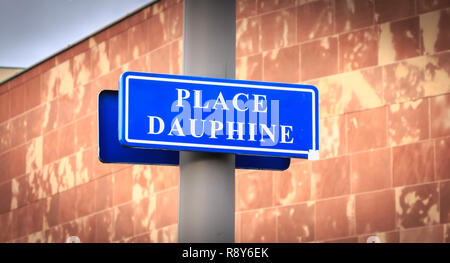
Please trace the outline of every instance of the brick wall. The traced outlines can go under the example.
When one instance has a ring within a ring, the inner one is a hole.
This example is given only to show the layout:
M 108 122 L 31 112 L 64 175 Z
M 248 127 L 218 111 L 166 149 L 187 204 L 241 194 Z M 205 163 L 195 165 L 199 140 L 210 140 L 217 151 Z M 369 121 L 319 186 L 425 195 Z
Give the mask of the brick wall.
M 450 242 L 450 30 L 450 1 L 401 0 L 400 1 L 286 0 L 237 0 L 237 78 L 242 79 L 314 84 L 320 91 L 320 135 L 321 161 L 292 160 L 291 168 L 284 172 L 267 172 L 240 170 L 236 171 L 236 242 L 309 242 L 332 241 L 365 242 L 366 237 L 376 232 L 385 242 L 429 241 Z M 177 74 L 181 74 L 182 54 L 182 1 L 162 0 L 48 60 L 0 86 L 0 242 L 63 242 L 69 235 L 77 235 L 84 242 L 176 242 L 177 236 L 178 190 L 178 167 L 101 164 L 97 157 L 97 94 L 104 89 L 117 89 L 118 76 L 125 70 Z
M 450 19 L 450 1 L 403 0 L 399 1 L 371 0 L 346 1 L 342 0 L 294 1 L 242 0 L 237 3 L 237 75 L 240 79 L 314 84 L 319 88 L 320 140 L 321 161 L 292 160 L 290 170 L 283 172 L 265 172 L 239 171 L 237 177 L 236 226 L 237 240 L 243 242 L 298 242 L 321 241 L 365 242 L 368 236 L 375 233 L 385 242 L 431 241 L 435 242 L 450 241 L 450 129 Z
M 164 0 L 148 7 L 113 26 L 44 62 L 0 87 L 0 241 L 39 242 L 64 242 L 69 235 L 78 235 L 82 242 L 141 241 L 165 242 L 176 241 L 178 201 L 178 169 L 174 167 L 138 166 L 99 163 L 97 155 L 97 96 L 102 89 L 117 89 L 119 75 L 126 70 L 181 74 L 182 44 L 182 23 L 183 5 L 182 1 Z

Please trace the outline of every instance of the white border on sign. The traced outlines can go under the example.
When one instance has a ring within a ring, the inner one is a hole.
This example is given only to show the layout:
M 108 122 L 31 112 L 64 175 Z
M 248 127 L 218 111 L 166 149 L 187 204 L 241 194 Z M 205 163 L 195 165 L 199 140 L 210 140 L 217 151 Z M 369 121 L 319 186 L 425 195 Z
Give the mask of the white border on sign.
M 131 143 L 154 144 L 158 145 L 181 146 L 189 147 L 206 148 L 217 149 L 240 150 L 267 152 L 287 153 L 300 154 L 309 154 L 309 151 L 285 150 L 281 149 L 265 148 L 247 147 L 237 146 L 215 145 L 205 144 L 187 143 L 156 141 L 132 139 L 128 138 L 128 115 L 129 83 L 129 79 L 140 79 L 158 81 L 199 84 L 214 85 L 219 85 L 233 87 L 238 87 L 253 88 L 279 90 L 296 91 L 308 92 L 312 93 L 312 128 L 313 150 L 316 150 L 315 137 L 315 97 L 316 95 L 314 90 L 309 89 L 286 87 L 267 86 L 248 84 L 217 82 L 197 80 L 175 79 L 154 77 L 136 76 L 128 75 L 125 80 L 125 140 Z

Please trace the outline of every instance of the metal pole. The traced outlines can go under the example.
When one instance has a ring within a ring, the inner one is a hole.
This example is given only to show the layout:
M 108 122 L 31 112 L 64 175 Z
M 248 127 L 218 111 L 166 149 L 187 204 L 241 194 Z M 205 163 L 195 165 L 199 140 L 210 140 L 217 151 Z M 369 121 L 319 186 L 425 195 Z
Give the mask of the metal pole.
M 235 190 L 235 155 L 214 153 L 180 151 L 180 181 L 178 235 L 178 242 L 234 242 Z M 235 41 L 236 33 L 235 0 L 184 0 L 184 7 L 183 74 L 195 76 L 227 78 L 235 79 Z

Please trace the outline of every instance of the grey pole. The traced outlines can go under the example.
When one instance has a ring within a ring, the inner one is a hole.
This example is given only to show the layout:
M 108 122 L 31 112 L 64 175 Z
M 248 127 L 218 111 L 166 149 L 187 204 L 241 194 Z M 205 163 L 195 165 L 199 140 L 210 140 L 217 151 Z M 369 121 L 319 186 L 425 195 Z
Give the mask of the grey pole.
M 235 154 L 230 154 L 180 151 L 180 179 L 178 241 L 191 243 L 198 242 L 234 242 L 235 184 Z M 235 41 L 236 33 L 235 0 L 184 0 L 184 7 L 183 74 L 186 75 L 235 79 Z

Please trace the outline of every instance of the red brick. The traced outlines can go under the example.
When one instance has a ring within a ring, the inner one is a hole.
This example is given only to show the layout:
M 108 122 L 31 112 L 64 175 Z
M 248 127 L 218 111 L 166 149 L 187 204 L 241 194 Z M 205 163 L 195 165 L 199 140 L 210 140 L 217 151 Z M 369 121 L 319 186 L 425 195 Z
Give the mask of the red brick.
M 90 56 L 91 54 L 92 53 L 88 50 L 76 55 L 73 59 L 73 75 L 75 88 L 76 87 L 86 84 L 89 80 L 90 81 L 92 77 L 96 77 L 92 75 L 91 60 Z M 75 92 L 75 96 L 80 95 Z
M 139 201 L 135 202 L 134 215 L 134 233 L 136 234 L 147 233 L 153 229 L 155 225 L 155 215 L 156 201 L 154 196 L 148 198 L 148 197 L 140 199 Z
M 116 205 L 130 201 L 131 201 L 132 197 L 132 180 L 131 169 L 124 169 L 113 175 L 113 190 L 114 194 L 113 199 L 113 205 Z
M 263 13 L 288 7 L 293 6 L 294 4 L 294 0 L 285 0 L 281 1 L 277 0 L 258 0 L 257 3 L 258 13 Z
M 178 238 L 177 232 L 178 228 L 178 226 L 176 225 L 173 225 L 157 230 L 157 238 L 156 242 L 161 243 L 176 243 Z
M 19 114 L 23 113 L 25 109 L 25 87 L 24 85 L 20 85 L 18 86 L 13 88 L 9 90 L 10 95 L 9 100 L 10 98 L 10 111 L 11 117 L 17 116 Z
M 261 18 L 259 15 L 258 17 L 254 17 L 240 20 L 236 22 L 236 57 L 246 56 L 258 53 L 261 51 L 260 39 L 261 31 Z
M 316 239 L 315 226 L 315 205 L 312 203 L 299 204 L 299 205 L 283 207 L 278 208 L 278 217 L 277 230 L 278 242 L 307 242 L 312 241 Z
M 10 114 L 10 102 L 11 104 L 10 96 L 10 92 L 0 93 L 0 123 L 5 121 L 9 119 L 11 115 Z
M 141 23 L 135 25 L 129 29 L 128 28 L 129 40 L 129 47 L 131 51 L 132 57 L 136 59 L 140 57 L 144 54 L 148 53 L 149 49 L 149 45 L 148 47 L 146 40 L 147 40 L 148 29 L 145 22 L 141 22 Z
M 305 80 L 331 75 L 338 73 L 338 51 L 337 38 L 335 37 L 322 38 L 324 39 L 309 42 L 301 45 L 301 79 Z
M 168 19 L 165 23 L 165 27 L 164 29 L 168 37 L 165 42 L 168 42 L 178 38 L 182 38 L 183 26 L 183 10 L 184 10 L 182 1 L 178 2 L 180 3 L 175 4 L 166 10 L 165 12 Z
M 345 116 L 341 115 L 343 116 L 331 117 L 319 120 L 319 130 L 321 134 L 319 138 L 320 151 L 320 155 L 322 159 L 340 156 L 346 153 L 347 141 L 345 127 Z
M 129 164 L 107 163 L 103 163 L 99 160 L 98 155 L 98 149 L 95 147 L 85 151 L 87 160 L 92 160 L 91 164 L 93 173 L 93 178 L 99 178 L 103 176 L 120 170 L 126 168 L 130 166 Z M 111 190 L 112 192 L 112 187 Z
M 9 240 L 10 240 L 11 236 L 12 213 L 10 212 L 8 213 L 0 213 L 0 242 L 5 242 Z
M 10 154 L 10 152 L 7 152 L 0 154 L 0 184 L 10 179 L 11 178 L 9 174 Z
M 344 111 L 346 98 L 346 91 L 344 90 L 341 77 L 337 75 L 328 77 L 322 78 L 318 80 L 304 82 L 305 84 L 312 85 L 318 87 L 319 91 L 319 118 L 322 119 L 329 117 L 334 117 L 341 114 L 344 119 L 346 117 L 343 115 Z
M 31 220 L 30 221 L 30 233 L 35 233 L 43 230 L 43 223 L 45 207 L 45 200 L 40 200 L 35 202 L 34 202 L 28 206 L 29 212 L 28 214 Z
M 394 190 L 385 190 L 383 191 L 370 193 L 358 195 L 356 195 L 355 203 L 356 225 L 356 232 L 359 234 L 388 231 L 395 228 L 395 209 Z
M 349 236 L 353 235 L 355 231 L 355 220 L 354 216 L 355 214 L 354 199 L 351 195 L 347 197 L 318 201 L 316 204 L 316 222 L 317 226 L 316 239 L 318 240 L 335 238 Z
M 77 198 L 76 194 L 77 194 L 76 188 L 73 188 L 68 190 L 61 193 L 60 192 L 59 205 L 59 210 L 60 216 L 59 214 L 60 223 L 64 223 L 72 220 L 75 219 L 76 215 L 76 202 Z
M 91 48 L 89 52 L 91 53 L 90 56 L 91 62 L 92 76 L 98 77 L 110 71 L 111 67 L 111 59 L 109 56 L 109 46 L 110 42 L 108 41 L 104 41 Z
M 378 64 L 378 27 L 372 27 L 344 34 L 339 35 L 339 50 L 340 72 L 344 72 L 351 71 L 366 67 L 373 66 Z
M 396 0 L 395 2 L 388 0 L 375 0 L 374 4 L 375 8 L 375 18 L 376 22 L 380 23 L 397 19 L 413 15 L 415 14 L 415 0 Z
M 236 205 L 237 211 L 241 211 L 246 210 L 267 207 L 271 206 L 273 201 L 272 194 L 272 173 L 269 171 L 257 172 L 259 173 L 244 174 L 237 176 L 237 188 Z
M 59 154 L 59 158 L 62 158 L 71 154 L 75 152 L 75 148 L 77 147 L 75 144 L 75 139 L 76 123 L 72 123 L 60 129 L 58 129 L 58 140 Z
M 424 97 L 425 93 L 423 86 L 423 83 L 425 79 L 424 67 L 422 65 L 418 65 L 412 61 L 403 61 L 401 62 L 383 66 L 383 85 L 385 93 L 384 96 L 387 103 L 391 103 L 408 101 Z
M 81 219 L 76 220 L 75 223 L 77 224 L 78 228 L 78 233 L 75 234 L 80 238 L 81 242 L 86 243 L 91 243 L 95 242 L 95 241 L 96 219 L 94 214 L 93 216 L 85 217 Z
M 53 227 L 52 227 L 44 231 L 45 238 L 45 242 L 50 243 L 64 243 L 66 242 L 66 238 L 63 235 L 63 229 L 61 225 Z
M 15 118 L 11 120 L 11 127 L 10 131 L 13 132 L 10 136 L 11 136 L 11 147 L 15 147 L 22 144 L 26 142 L 27 128 L 27 117 L 26 115 L 22 115 L 20 116 Z
M 96 201 L 95 181 L 93 181 L 83 184 L 76 188 L 76 205 L 77 217 L 82 217 L 91 214 L 96 211 L 95 210 Z
M 420 24 L 421 36 L 423 40 L 423 49 L 426 54 L 433 54 L 437 52 L 444 51 L 450 49 L 450 30 L 448 26 L 447 26 L 450 22 L 450 9 L 441 10 L 424 14 L 420 16 Z
M 126 63 L 131 60 L 132 56 L 131 51 L 128 45 L 128 32 L 125 31 L 109 39 L 109 45 L 108 56 L 110 59 L 111 65 L 111 69 L 114 69 L 120 67 L 125 63 Z
M 96 144 L 97 140 L 97 117 L 95 114 L 87 116 L 86 117 L 78 121 L 75 125 L 76 130 L 75 131 L 75 147 L 78 149 L 85 149 L 90 147 Z
M 20 207 L 24 206 L 28 204 L 30 199 L 29 196 L 30 189 L 28 183 L 28 176 L 21 176 L 12 180 L 12 191 L 11 210 Z
M 252 16 L 257 14 L 257 1 L 255 0 L 240 0 L 236 1 L 236 18 L 237 20 L 242 19 L 247 17 Z
M 262 71 L 263 63 L 262 54 L 252 56 L 244 57 L 236 59 L 236 79 L 245 80 L 263 81 Z
M 290 168 L 283 172 L 274 174 L 275 204 L 278 205 L 285 205 L 306 201 L 310 199 L 310 188 L 311 164 L 308 162 L 301 162 L 299 163 L 291 164 Z
M 234 221 L 235 227 L 235 229 L 234 236 L 235 234 L 234 243 L 241 243 L 241 230 L 242 226 L 241 221 L 241 214 L 239 213 L 235 213 L 235 223 Z M 1 216 L 0 218 L 1 220 Z
M 42 106 L 37 107 L 26 114 L 27 129 L 26 130 L 26 140 L 30 140 L 43 134 L 43 126 L 45 110 L 46 106 L 42 104 Z
M 171 48 L 170 55 L 170 70 L 171 74 L 177 75 L 181 75 L 182 73 L 182 60 L 183 56 L 182 52 L 183 52 L 182 40 L 177 40 L 179 41 L 172 42 L 170 45 L 170 50 Z
M 42 119 L 43 119 L 42 123 L 43 133 L 46 133 L 55 129 L 58 121 L 58 100 L 54 100 L 52 101 L 47 103 L 42 107 L 44 107 Z
M 382 81 L 382 67 L 371 67 L 373 68 L 368 68 L 358 71 L 349 72 L 338 76 L 342 81 L 342 86 L 345 88 L 341 97 L 341 104 L 344 104 L 344 112 L 352 112 L 376 108 L 385 105 L 384 96 L 384 90 Z
M 8 182 L 0 184 L 0 214 L 6 213 L 7 212 L 11 210 L 12 191 L 12 186 L 11 181 L 8 181 Z
M 147 233 L 143 233 L 145 234 L 138 235 L 131 238 L 125 241 L 128 243 L 151 243 L 151 234 Z
M 95 241 L 98 242 L 112 242 L 113 240 L 114 224 L 114 211 L 113 209 L 109 209 L 99 213 L 95 215 L 96 228 L 95 229 Z
M 390 149 L 382 149 L 380 150 L 372 151 L 355 154 L 351 156 L 352 185 L 352 192 L 355 193 L 365 192 L 387 188 L 391 186 L 392 175 L 391 160 L 391 154 Z
M 447 182 L 441 182 L 440 185 L 440 191 L 439 189 L 440 195 L 440 223 L 449 223 L 450 221 L 450 181 L 445 181 Z
M 388 135 L 389 145 L 397 145 L 419 141 L 429 138 L 429 104 L 427 99 L 420 100 L 398 104 L 391 105 L 388 112 Z
M 43 165 L 49 164 L 50 163 L 58 159 L 59 155 L 58 138 L 59 138 L 58 134 L 58 130 L 56 130 L 51 132 L 44 135 L 43 140 Z
M 438 140 L 435 142 L 436 174 L 436 179 L 441 180 L 446 179 L 450 179 L 450 138 L 445 138 L 443 139 Z
M 171 46 L 167 45 L 158 49 L 151 53 L 150 54 L 151 72 L 155 73 L 168 74 L 170 73 L 170 47 Z
M 442 242 L 446 243 L 450 243 L 450 224 L 446 224 L 445 226 L 444 224 L 444 241 Z
M 374 20 L 374 7 L 373 1 L 369 0 L 353 0 L 349 1 L 343 0 L 336 0 L 335 3 L 335 10 L 336 32 L 342 32 L 364 27 L 368 26 L 373 24 Z
M 402 229 L 436 224 L 439 223 L 439 191 L 437 182 L 432 184 L 427 184 L 415 186 L 399 188 L 396 189 L 396 223 L 398 228 Z
M 25 90 L 24 94 L 25 98 L 24 97 L 25 101 L 24 100 L 25 105 L 24 109 L 27 110 L 31 109 L 37 106 L 41 103 L 41 92 L 40 81 L 41 79 L 39 75 L 24 83 Z
M 114 236 L 113 241 L 116 241 L 121 240 L 127 237 L 133 236 L 133 231 L 134 219 L 133 214 L 134 208 L 133 203 L 129 203 L 118 207 L 114 209 Z
M 361 112 L 352 113 L 348 115 L 347 119 L 348 139 L 348 148 L 349 152 L 355 152 L 367 150 L 382 147 L 386 145 L 386 113 L 387 107 L 381 107 L 379 108 L 373 109 Z
M 415 17 L 393 22 L 388 24 L 384 24 L 380 26 L 381 29 L 379 47 L 379 60 L 380 64 L 384 64 L 421 55 L 422 53 L 419 21 L 419 17 Z
M 345 156 L 331 159 L 325 159 L 313 162 L 312 165 L 311 189 L 312 199 L 319 199 L 326 198 L 348 194 L 350 194 L 350 170 L 349 157 Z
M 4 153 L 6 151 L 10 149 L 11 145 L 11 140 L 12 135 L 10 131 L 11 129 L 11 122 L 3 122 L 5 123 L 0 123 L 0 153 Z
M 42 74 L 47 71 L 51 68 L 55 66 L 56 62 L 55 57 L 51 57 L 41 62 L 38 66 L 41 69 L 39 70 L 40 74 Z
M 394 186 L 398 186 L 428 182 L 433 180 L 434 176 L 434 154 L 433 143 L 429 141 L 401 146 L 393 148 L 393 182 Z
M 150 70 L 150 55 L 144 55 L 130 62 L 127 66 L 127 70 L 131 71 L 144 72 L 149 72 Z
M 76 160 L 76 164 L 75 166 L 77 176 L 76 179 L 76 185 L 80 185 L 94 180 L 95 179 L 94 168 L 94 162 L 98 161 L 98 157 L 97 155 L 95 159 L 92 159 L 91 154 L 91 149 L 97 151 L 96 147 L 86 150 L 77 152 L 76 156 L 74 156 Z
M 450 1 L 448 0 L 435 0 L 431 1 L 427 0 L 417 0 L 417 4 L 418 10 L 419 13 L 423 13 L 439 9 L 445 8 L 450 6 Z
M 129 28 L 129 20 L 127 19 L 120 21 L 117 23 L 116 23 L 105 30 L 109 39 L 121 33 Z
M 147 37 L 146 42 L 148 46 L 149 50 L 153 50 L 161 46 L 164 42 L 165 41 L 164 36 L 164 26 L 162 21 L 165 20 L 161 17 L 163 16 L 161 13 L 159 14 L 151 17 L 145 22 L 149 32 L 148 33 Z
M 159 228 L 177 223 L 178 221 L 178 189 L 173 189 L 175 190 L 170 190 L 159 193 L 156 196 L 156 203 L 155 224 L 155 228 Z
M 173 166 L 151 166 L 151 170 L 152 178 L 151 178 L 155 192 L 157 192 L 177 186 L 179 182 L 179 170 L 177 167 Z
M 289 46 L 297 43 L 297 30 L 296 26 L 297 14 L 297 10 L 295 7 L 290 9 L 285 9 L 264 15 L 261 18 L 261 46 L 263 51 Z M 239 39 L 237 39 L 238 43 L 239 45 Z
M 60 53 L 55 56 L 56 63 L 57 65 L 63 63 L 67 61 L 73 57 L 73 54 L 72 49 L 67 49 L 65 50 L 64 50 Z
M 29 234 L 31 230 L 31 226 L 32 222 L 29 206 L 25 206 L 14 210 L 13 215 L 13 220 L 12 239 L 22 237 Z
M 8 173 L 11 178 L 14 178 L 21 175 L 25 174 L 26 166 L 26 145 L 22 145 L 22 146 L 15 148 L 8 153 L 10 153 L 9 160 L 9 173 Z
M 298 7 L 298 21 L 297 19 L 298 36 L 299 42 L 303 42 L 309 40 L 333 34 L 333 29 L 334 25 L 333 22 L 334 10 L 332 1 L 328 0 L 322 1 L 313 1 L 302 5 Z
M 58 99 L 58 104 L 57 102 L 58 107 L 56 127 L 59 128 L 65 126 L 70 123 L 76 118 L 78 117 L 75 111 L 77 107 L 78 102 L 76 98 L 67 96 L 63 96 Z
M 96 211 L 99 211 L 111 207 L 113 203 L 113 176 L 109 175 L 100 178 L 95 181 L 96 201 Z
M 430 114 L 431 120 L 431 135 L 434 139 L 434 137 L 439 137 L 447 135 L 450 135 L 450 124 L 449 126 L 450 118 L 450 94 L 439 96 L 430 98 L 430 106 L 431 110 Z
M 75 57 L 84 52 L 89 50 L 91 44 L 89 39 L 85 39 L 83 40 L 71 49 L 72 56 Z
M 44 198 L 48 197 L 57 193 L 58 191 L 59 185 L 57 182 L 57 163 L 53 163 L 48 165 L 44 165 L 42 169 L 38 170 L 34 170 L 27 174 L 28 179 L 29 191 L 28 195 L 30 203 L 31 202 Z
M 16 75 L 9 80 L 8 81 L 9 85 L 9 89 L 13 89 L 15 87 L 19 86 L 24 83 L 25 77 L 24 79 L 23 74 L 19 74 L 17 75 Z
M 246 243 L 252 242 L 253 243 L 257 243 L 276 242 L 276 209 L 259 209 L 261 210 L 247 212 L 240 214 L 242 228 L 241 232 L 240 241 Z
M 59 64 L 45 73 L 41 77 L 41 95 L 44 101 L 49 101 L 56 98 L 58 96 L 66 95 L 70 94 L 74 86 L 73 71 L 73 58 Z
M 60 207 L 60 195 L 55 195 L 46 199 L 46 203 L 44 217 L 44 224 L 45 228 L 49 228 L 58 225 L 60 222 L 60 211 L 59 213 Z
M 442 225 L 439 225 L 435 226 L 419 228 L 412 229 L 400 232 L 400 243 L 441 243 L 443 240 L 443 227 Z
M 295 83 L 299 81 L 299 59 L 299 50 L 298 46 L 291 47 L 285 48 L 264 53 L 263 62 L 264 67 L 263 71 L 264 73 L 263 77 L 265 81 L 281 82 L 290 83 Z
M 39 64 L 39 65 L 31 67 L 32 68 L 26 69 L 28 70 L 24 73 L 25 77 L 25 81 L 28 81 L 33 78 L 37 76 L 42 73 L 42 63 Z

